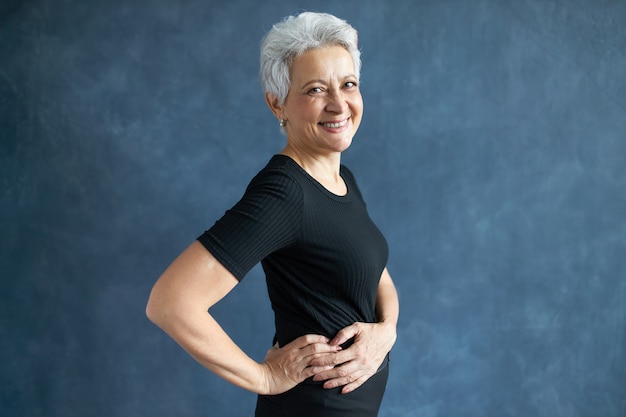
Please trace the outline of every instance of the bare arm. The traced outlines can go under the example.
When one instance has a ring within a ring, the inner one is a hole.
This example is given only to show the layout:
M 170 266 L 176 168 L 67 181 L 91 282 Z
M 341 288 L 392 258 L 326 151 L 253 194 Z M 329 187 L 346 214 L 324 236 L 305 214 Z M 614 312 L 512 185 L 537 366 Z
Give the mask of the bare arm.
M 156 282 L 151 292 L 146 309 L 147 317 L 170 336 L 198 362 L 219 376 L 240 387 L 256 393 L 273 394 L 284 392 L 301 381 L 328 367 L 308 367 L 310 361 L 324 354 L 337 351 L 336 347 L 330 345 L 325 337 L 312 335 L 304 336 L 281 348 L 271 348 L 265 361 L 260 364 L 253 360 L 238 347 L 208 312 L 209 308 L 229 293 L 239 281 L 207 251 L 197 240 L 189 246 L 166 270 Z
M 388 270 L 385 268 L 382 274 L 378 289 L 376 307 L 377 316 L 379 323 L 388 325 L 391 330 L 392 339 L 391 345 L 395 344 L 396 336 L 396 328 L 399 316 L 399 301 L 396 289 Z

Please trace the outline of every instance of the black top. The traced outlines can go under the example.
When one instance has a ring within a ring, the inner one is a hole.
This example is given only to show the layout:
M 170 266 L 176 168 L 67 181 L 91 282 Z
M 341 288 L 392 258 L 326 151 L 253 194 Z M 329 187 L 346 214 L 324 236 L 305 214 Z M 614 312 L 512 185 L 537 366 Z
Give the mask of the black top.
M 346 196 L 339 196 L 330 192 L 287 156 L 275 155 L 263 169 L 253 178 L 241 200 L 198 239 L 237 279 L 241 280 L 250 269 L 260 261 L 265 272 L 269 295 L 275 315 L 276 339 L 281 347 L 303 334 L 320 334 L 332 338 L 341 329 L 356 322 L 376 322 L 375 306 L 378 283 L 388 257 L 388 249 L 386 241 L 367 213 L 365 204 L 351 172 L 342 165 L 340 173 L 348 188 Z

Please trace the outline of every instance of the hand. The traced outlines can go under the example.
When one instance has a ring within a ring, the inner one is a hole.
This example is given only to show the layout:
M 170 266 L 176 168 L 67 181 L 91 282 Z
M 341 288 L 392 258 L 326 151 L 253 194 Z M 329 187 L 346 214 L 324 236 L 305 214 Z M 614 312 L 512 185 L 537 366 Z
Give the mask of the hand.
M 342 393 L 350 393 L 367 381 L 371 376 L 375 374 L 395 342 L 396 338 L 395 326 L 384 323 L 356 323 L 343 329 L 330 341 L 329 345 L 338 346 L 354 338 L 354 342 L 350 347 L 343 350 L 334 355 L 323 356 L 310 362 L 313 367 L 333 366 L 333 369 L 317 372 L 313 379 L 317 381 L 326 381 L 323 386 L 327 389 L 343 386 Z
M 268 395 L 280 394 L 287 391 L 306 379 L 326 370 L 332 369 L 333 365 L 327 365 L 311 366 L 311 362 L 315 360 L 332 363 L 332 358 L 341 348 L 336 344 L 331 345 L 327 337 L 316 335 L 306 335 L 298 338 L 281 348 L 278 343 L 268 350 L 267 354 L 262 364 L 264 376 L 262 393 Z

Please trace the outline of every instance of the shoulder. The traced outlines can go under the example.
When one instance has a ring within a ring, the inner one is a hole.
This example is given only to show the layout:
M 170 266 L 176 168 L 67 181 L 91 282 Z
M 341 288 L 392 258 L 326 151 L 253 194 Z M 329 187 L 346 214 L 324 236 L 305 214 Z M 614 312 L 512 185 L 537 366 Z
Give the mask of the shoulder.
M 294 169 L 289 162 L 288 158 L 278 155 L 274 155 L 270 160 L 265 167 L 260 170 L 251 180 L 246 190 L 247 196 L 254 195 L 263 198 L 270 198 L 275 197 L 283 199 L 299 199 L 302 194 L 301 186 L 295 175 Z

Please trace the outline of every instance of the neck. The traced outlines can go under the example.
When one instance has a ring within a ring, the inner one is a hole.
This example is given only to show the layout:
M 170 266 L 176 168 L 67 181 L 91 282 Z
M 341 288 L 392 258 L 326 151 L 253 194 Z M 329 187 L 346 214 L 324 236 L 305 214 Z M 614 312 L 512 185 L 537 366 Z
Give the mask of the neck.
M 338 177 L 341 160 L 341 152 L 334 152 L 326 154 L 314 154 L 305 150 L 297 148 L 288 144 L 280 153 L 291 158 L 310 174 L 315 177 L 319 176 L 328 178 L 331 177 Z
M 309 174 L 331 192 L 341 195 L 345 194 L 347 190 L 344 182 L 340 175 L 341 152 L 330 153 L 327 155 L 311 154 L 287 145 L 280 153 L 291 158 Z

